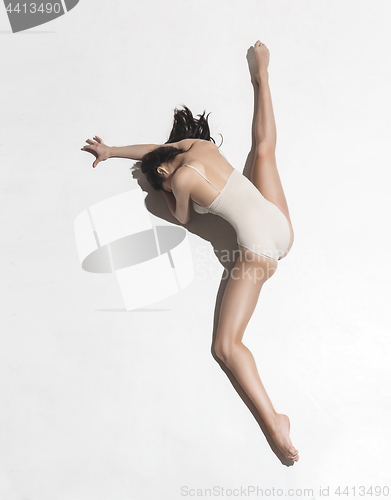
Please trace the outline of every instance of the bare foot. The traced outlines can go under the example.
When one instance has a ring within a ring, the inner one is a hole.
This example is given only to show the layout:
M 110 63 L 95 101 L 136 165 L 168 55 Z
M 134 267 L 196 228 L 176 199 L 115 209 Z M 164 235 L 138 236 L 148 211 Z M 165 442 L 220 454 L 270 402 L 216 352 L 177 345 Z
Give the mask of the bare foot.
M 263 43 L 258 40 L 254 46 L 254 52 L 257 69 L 256 72 L 255 77 L 258 84 L 264 75 L 267 75 L 267 71 L 269 63 L 270 55 L 268 48 Z
M 290 422 L 288 416 L 284 414 L 277 414 L 275 422 L 272 427 L 269 431 L 272 438 L 285 457 L 293 461 L 299 461 L 299 456 L 298 451 L 294 447 L 289 436 L 290 426 Z

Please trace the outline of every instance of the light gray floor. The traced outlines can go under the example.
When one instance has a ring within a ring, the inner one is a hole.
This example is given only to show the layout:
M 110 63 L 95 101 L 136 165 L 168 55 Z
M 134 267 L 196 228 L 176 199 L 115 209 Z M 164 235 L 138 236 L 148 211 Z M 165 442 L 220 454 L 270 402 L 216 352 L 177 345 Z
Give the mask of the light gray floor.
M 308 498 L 321 498 L 319 488 L 329 488 L 329 498 L 337 498 L 336 488 L 382 486 L 387 485 L 390 411 L 389 340 L 390 264 L 389 256 L 390 112 L 389 2 L 344 1 L 235 1 L 95 2 L 82 0 L 69 14 L 29 32 L 11 34 L 5 10 L 0 8 L 1 79 L 0 124 L 2 243 L 1 247 L 0 424 L 0 497 L 9 500 L 142 500 L 183 498 L 189 489 L 226 488 L 274 488 L 283 491 L 313 489 Z M 210 123 L 218 144 L 220 131 L 224 137 L 223 152 L 234 167 L 242 171 L 250 148 L 253 95 L 246 58 L 247 49 L 259 38 L 271 49 L 270 80 L 278 132 L 277 159 L 295 230 L 295 244 L 276 275 L 266 284 L 244 339 L 256 358 L 261 377 L 277 410 L 291 416 L 291 437 L 302 458 L 292 467 L 285 467 L 276 457 L 254 419 L 210 354 L 216 300 L 222 269 L 209 243 L 190 231 L 197 277 L 183 292 L 139 311 L 126 312 L 114 276 L 85 273 L 79 265 L 73 231 L 74 217 L 93 204 L 129 189 L 140 189 L 131 172 L 131 161 L 115 159 L 91 169 L 93 158 L 80 150 L 86 139 L 99 134 L 110 146 L 165 141 L 171 126 L 173 107 L 185 104 L 195 112 L 212 111 Z M 200 258 L 201 251 L 208 255 L 208 267 Z

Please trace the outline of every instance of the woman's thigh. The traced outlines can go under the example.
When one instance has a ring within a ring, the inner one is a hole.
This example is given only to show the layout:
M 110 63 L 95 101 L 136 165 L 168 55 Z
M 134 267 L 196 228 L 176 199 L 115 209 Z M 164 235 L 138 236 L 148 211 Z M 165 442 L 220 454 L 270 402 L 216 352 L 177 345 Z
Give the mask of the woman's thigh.
M 288 248 L 284 256 L 286 256 L 292 246 L 294 238 L 294 234 L 289 212 L 288 206 L 285 195 L 279 175 L 276 162 L 275 152 L 272 148 L 264 147 L 261 143 L 258 147 L 252 168 L 250 179 L 252 182 L 266 199 L 278 207 L 287 219 L 290 229 L 290 240 Z
M 287 202 L 277 167 L 275 151 L 272 147 L 265 146 L 261 143 L 257 148 L 252 167 L 250 177 L 250 179 L 265 198 L 278 207 L 290 222 L 290 216 Z
M 215 345 L 221 346 L 226 343 L 238 342 L 242 340 L 245 330 L 258 302 L 259 295 L 263 285 L 274 273 L 278 265 L 276 261 L 257 255 L 243 247 L 239 245 L 240 255 L 231 271 L 221 304 L 220 313 L 216 336 Z

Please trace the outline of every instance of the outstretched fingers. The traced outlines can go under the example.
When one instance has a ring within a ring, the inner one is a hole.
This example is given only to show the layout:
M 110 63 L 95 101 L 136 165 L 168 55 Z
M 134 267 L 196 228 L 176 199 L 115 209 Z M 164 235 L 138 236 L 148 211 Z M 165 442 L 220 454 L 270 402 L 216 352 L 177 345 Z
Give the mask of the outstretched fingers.
M 89 147 L 85 145 L 80 149 L 88 152 L 89 152 L 93 154 L 97 157 L 98 155 L 94 148 L 93 147 Z
M 98 145 L 102 143 L 102 139 L 98 136 L 94 136 L 93 139 L 95 140 L 87 139 L 86 142 L 89 145 L 85 145 L 80 149 L 82 150 L 90 153 L 94 155 L 96 159 L 93 163 L 93 168 L 95 168 L 101 160 L 99 159 L 99 155 L 96 149 Z

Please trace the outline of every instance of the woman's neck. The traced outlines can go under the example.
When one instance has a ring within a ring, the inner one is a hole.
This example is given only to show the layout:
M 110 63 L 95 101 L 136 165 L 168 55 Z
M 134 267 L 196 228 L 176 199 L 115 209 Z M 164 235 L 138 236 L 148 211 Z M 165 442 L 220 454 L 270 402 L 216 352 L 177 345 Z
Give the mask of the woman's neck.
M 173 167 L 172 173 L 176 170 L 183 165 L 183 154 L 185 153 L 181 153 L 174 157 L 174 158 L 171 163 L 172 169 Z

